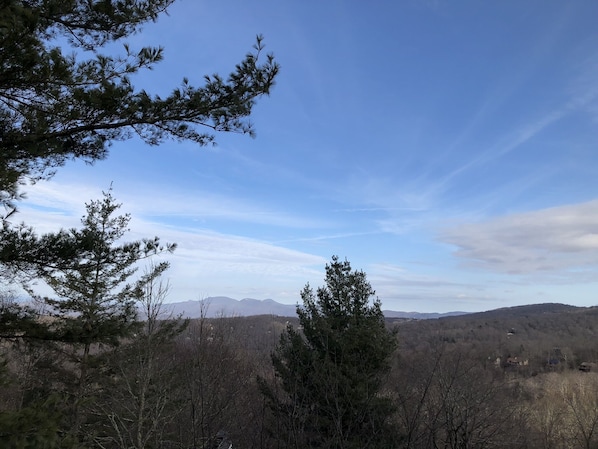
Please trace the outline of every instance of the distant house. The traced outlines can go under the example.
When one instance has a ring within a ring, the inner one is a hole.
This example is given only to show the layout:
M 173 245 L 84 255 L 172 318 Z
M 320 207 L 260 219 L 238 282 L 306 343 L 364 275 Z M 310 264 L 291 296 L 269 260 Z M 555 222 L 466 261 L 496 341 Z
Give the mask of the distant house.
M 529 363 L 528 359 L 521 360 L 517 357 L 513 357 L 509 356 L 506 360 L 504 366 L 506 368 L 513 368 L 523 366 L 527 366 Z
M 506 360 L 506 366 L 508 367 L 512 367 L 521 365 L 521 363 L 518 359 L 517 357 L 508 357 Z
M 585 372 L 589 372 L 596 369 L 596 363 L 588 362 L 582 362 L 579 366 L 579 370 Z

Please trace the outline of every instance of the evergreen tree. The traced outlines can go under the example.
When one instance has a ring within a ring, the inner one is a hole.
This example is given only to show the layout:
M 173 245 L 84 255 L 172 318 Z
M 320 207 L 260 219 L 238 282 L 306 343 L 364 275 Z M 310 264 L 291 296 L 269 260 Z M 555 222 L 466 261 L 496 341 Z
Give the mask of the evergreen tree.
M 4 411 L 0 414 L 0 446 L 4 448 L 33 449 L 66 449 L 75 447 L 70 441 L 61 439 L 58 430 L 60 418 L 60 411 L 53 402 L 53 398 L 49 398 L 44 401 L 40 401 L 27 407 L 11 413 Z
M 167 262 L 152 265 L 152 271 L 134 279 L 140 261 L 157 254 L 175 250 L 175 244 L 162 245 L 157 237 L 140 241 L 126 242 L 122 241 L 128 231 L 129 215 L 114 216 L 120 206 L 108 191 L 103 198 L 86 204 L 87 213 L 82 219 L 82 228 L 61 231 L 39 237 L 31 230 L 21 232 L 22 242 L 14 247 L 33 251 L 22 254 L 15 269 L 28 271 L 32 277 L 44 280 L 54 290 L 55 298 L 37 296 L 30 285 L 25 285 L 30 294 L 45 305 L 47 311 L 38 322 L 44 324 L 45 330 L 43 334 L 47 349 L 54 352 L 54 364 L 47 367 L 44 378 L 52 391 L 62 391 L 68 399 L 65 414 L 67 421 L 65 429 L 71 436 L 78 437 L 83 434 L 84 415 L 81 408 L 93 395 L 98 382 L 94 377 L 97 359 L 103 347 L 115 346 L 139 328 L 136 301 L 143 296 L 145 287 L 167 268 Z M 35 256 L 38 251 L 42 254 L 72 254 L 72 258 L 60 258 L 60 264 L 37 263 Z M 20 338 L 38 338 L 39 330 L 29 336 L 24 328 Z M 13 243 L 19 239 L 11 238 Z
M 390 368 L 389 359 L 396 347 L 396 334 L 386 329 L 380 301 L 373 298 L 375 293 L 362 271 L 352 271 L 349 261 L 341 262 L 336 256 L 326 268 L 325 286 L 318 288 L 316 295 L 308 284 L 300 294 L 304 305 L 296 307 L 301 329 L 294 329 L 290 324 L 283 333 L 272 358 L 277 380 L 277 384 L 269 385 L 261 378 L 260 383 L 274 413 L 274 420 L 271 429 L 284 447 L 301 447 L 347 449 L 387 448 L 389 443 L 388 419 L 393 409 L 390 400 L 382 395 L 383 382 Z
M 109 144 L 136 135 L 151 145 L 157 145 L 166 138 L 189 140 L 205 145 L 213 140 L 212 131 L 228 131 L 252 134 L 253 130 L 247 119 L 257 98 L 269 92 L 279 68 L 271 55 L 267 55 L 263 64 L 258 61 L 263 50 L 262 39 L 258 37 L 254 52 L 247 54 L 226 80 L 218 75 L 206 76 L 204 87 L 194 87 L 186 79 L 165 98 L 134 88 L 129 77 L 141 70 L 150 68 L 163 58 L 162 48 L 144 47 L 135 52 L 123 41 L 147 23 L 156 20 L 175 0 L 46 0 L 42 1 L 2 0 L 0 7 L 0 204 L 13 211 L 15 199 L 19 198 L 18 186 L 24 181 L 44 178 L 52 175 L 52 170 L 72 158 L 94 161 L 106 157 Z M 115 43 L 123 43 L 124 52 L 119 56 L 101 54 L 103 47 Z

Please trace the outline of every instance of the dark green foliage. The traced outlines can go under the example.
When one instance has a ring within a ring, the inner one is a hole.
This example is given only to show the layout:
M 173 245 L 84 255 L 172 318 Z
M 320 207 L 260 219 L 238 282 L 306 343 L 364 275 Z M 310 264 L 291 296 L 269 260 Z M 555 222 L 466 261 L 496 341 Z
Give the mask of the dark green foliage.
M 175 246 L 161 247 L 158 238 L 129 243 L 121 243 L 130 217 L 112 217 L 119 206 L 109 196 L 88 205 L 83 227 L 39 236 L 25 224 L 14 227 L 5 219 L 15 211 L 15 201 L 21 198 L 19 187 L 23 183 L 47 178 L 67 160 L 78 158 L 90 163 L 106 157 L 111 143 L 137 136 L 150 145 L 157 145 L 166 139 L 191 140 L 202 146 L 214 141 L 213 132 L 223 131 L 254 134 L 248 118 L 257 99 L 270 91 L 279 68 L 271 55 L 263 55 L 263 41 L 259 35 L 253 51 L 247 54 L 226 79 L 215 74 L 204 78 L 202 87 L 195 87 L 186 79 L 165 98 L 134 88 L 131 79 L 139 70 L 150 69 L 164 57 L 162 48 L 131 49 L 124 40 L 163 13 L 174 0 L 32 0 L 0 0 L 0 204 L 7 212 L 0 215 L 0 277 L 10 283 L 21 282 L 32 295 L 34 282 L 44 280 L 54 291 L 56 298 L 37 298 L 46 308 L 46 314 L 15 302 L 3 301 L 0 305 L 0 339 L 2 354 L 18 355 L 10 367 L 2 367 L 0 374 L 28 373 L 14 393 L 14 411 L 0 401 L 1 421 L 19 430 L 16 420 L 29 420 L 33 434 L 24 429 L 22 440 L 4 439 L 2 447 L 53 447 L 52 439 L 37 418 L 43 416 L 43 408 L 35 408 L 49 391 L 55 391 L 64 403 L 60 415 L 52 415 L 55 424 L 78 439 L 86 422 L 82 410 L 90 405 L 102 382 L 93 376 L 104 375 L 101 356 L 107 346 L 114 347 L 138 329 L 135 300 L 142 295 L 144 285 L 168 267 L 165 263 L 154 266 L 151 274 L 131 283 L 139 261 L 162 251 L 171 251 Z M 123 44 L 121 55 L 102 54 L 116 44 Z M 169 326 L 165 324 L 158 335 L 166 335 Z M 166 341 L 156 341 L 156 346 L 166 345 Z
M 112 1 L 58 0 L 37 1 L 1 0 L 0 5 L 0 154 L 0 204 L 13 208 L 13 200 L 19 197 L 18 184 L 27 179 L 40 179 L 51 175 L 52 169 L 72 158 L 94 161 L 106 157 L 110 143 L 137 135 L 151 145 L 157 145 L 166 138 L 195 141 L 202 146 L 213 141 L 212 131 L 228 131 L 252 134 L 251 124 L 247 120 L 256 99 L 269 92 L 279 68 L 270 54 L 262 65 L 258 61 L 263 48 L 262 39 L 258 37 L 254 52 L 247 54 L 226 80 L 217 75 L 205 76 L 203 87 L 194 87 L 186 79 L 165 98 L 134 88 L 129 77 L 141 70 L 150 68 L 163 58 L 163 48 L 144 47 L 135 52 L 123 42 L 124 52 L 119 56 L 108 56 L 100 53 L 104 45 L 120 41 L 139 30 L 145 23 L 156 20 L 174 0 L 143 1 L 139 0 Z
M 326 266 L 326 285 L 318 289 L 316 295 L 308 284 L 301 293 L 303 304 L 297 310 L 302 331 L 289 326 L 281 336 L 280 343 L 271 357 L 282 391 L 261 381 L 264 392 L 272 407 L 275 417 L 273 431 L 280 440 L 289 447 L 346 448 L 366 448 L 389 447 L 389 418 L 393 410 L 392 402 L 382 394 L 382 386 L 389 369 L 389 359 L 396 347 L 396 335 L 386 328 L 378 299 L 371 302 L 374 292 L 362 271 L 352 271 L 348 261 L 341 262 L 333 256 L 332 263 Z
M 23 225 L 16 230 L 6 227 L 0 232 L 0 262 L 16 276 L 23 273 L 30 277 L 44 280 L 53 290 L 58 298 L 38 298 L 49 307 L 51 316 L 57 319 L 51 321 L 55 340 L 71 343 L 86 344 L 97 343 L 114 344 L 129 333 L 136 320 L 135 300 L 142 295 L 145 277 L 136 282 L 128 283 L 128 279 L 137 271 L 137 262 L 162 252 L 175 250 L 175 244 L 161 246 L 158 237 L 131 242 L 120 242 L 128 230 L 129 215 L 113 216 L 120 206 L 108 191 L 102 200 L 92 201 L 86 205 L 87 214 L 82 220 L 83 227 L 37 236 L 33 230 Z M 26 310 L 12 305 L 2 319 L 5 328 L 13 328 L 31 322 Z M 154 266 L 157 273 L 166 270 L 167 263 Z M 36 295 L 26 282 L 25 287 L 34 296 Z
M 46 325 L 38 321 L 38 313 L 30 306 L 19 304 L 12 299 L 5 295 L 0 294 L 0 339 L 29 339 L 44 340 L 53 338 Z
M 120 206 L 108 191 L 102 199 L 86 204 L 87 213 L 82 220 L 82 229 L 64 230 L 39 237 L 32 231 L 22 227 L 23 232 L 15 233 L 5 228 L 0 247 L 14 247 L 22 249 L 16 258 L 7 257 L 6 266 L 16 274 L 24 270 L 29 276 L 45 281 L 55 293 L 55 298 L 36 296 L 31 286 L 26 283 L 25 287 L 36 300 L 45 306 L 45 313 L 32 316 L 30 311 L 11 304 L 2 318 L 3 330 L 11 333 L 12 338 L 37 341 L 41 334 L 46 342 L 43 355 L 36 358 L 35 367 L 39 379 L 46 379 L 45 383 L 37 385 L 29 390 L 29 396 L 35 398 L 45 391 L 60 391 L 67 399 L 64 411 L 63 429 L 74 438 L 79 438 L 84 430 L 83 408 L 89 408 L 100 384 L 95 376 L 103 369 L 101 356 L 103 347 L 116 345 L 140 329 L 140 323 L 137 319 L 137 301 L 144 297 L 147 285 L 152 283 L 169 266 L 165 262 L 154 265 L 145 275 L 133 279 L 139 262 L 156 254 L 173 251 L 176 245 L 161 245 L 158 238 L 129 242 L 124 242 L 130 217 L 126 215 L 115 216 Z M 54 264 L 36 260 L 37 253 L 60 255 Z
M 13 449 L 44 449 L 73 448 L 72 441 L 60 434 L 59 425 L 61 419 L 60 396 L 51 394 L 39 399 L 27 401 L 27 406 L 19 406 L 21 399 L 18 390 L 18 382 L 23 379 L 16 379 L 9 375 L 8 364 L 4 359 L 0 363 L 0 392 L 1 396 L 0 405 L 0 447 Z
M 9 449 L 45 449 L 74 448 L 73 441 L 63 437 L 59 431 L 60 413 L 56 399 L 52 397 L 46 400 L 36 403 L 16 411 L 6 411 L 0 412 L 0 447 Z

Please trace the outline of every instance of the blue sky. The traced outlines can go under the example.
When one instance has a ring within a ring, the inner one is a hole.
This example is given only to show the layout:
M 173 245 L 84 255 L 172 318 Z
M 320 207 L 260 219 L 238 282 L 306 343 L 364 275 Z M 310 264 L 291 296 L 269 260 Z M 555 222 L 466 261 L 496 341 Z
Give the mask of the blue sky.
M 97 197 L 113 183 L 114 195 L 133 216 L 131 238 L 157 235 L 180 246 L 170 260 L 171 301 L 195 300 L 210 296 L 269 298 L 294 305 L 304 284 L 322 285 L 325 263 L 335 254 L 364 270 L 386 309 L 427 312 L 476 311 L 530 303 L 559 302 L 582 306 L 598 305 L 598 3 L 590 1 L 564 2 L 555 0 L 498 2 L 419 0 L 365 2 L 351 1 L 177 1 L 161 19 L 128 40 L 131 46 L 164 45 L 165 61 L 133 79 L 135 86 L 165 95 L 186 76 L 197 85 L 206 73 L 228 74 L 250 48 L 257 34 L 263 33 L 267 50 L 274 53 L 282 69 L 271 96 L 260 101 L 252 118 L 258 137 L 218 134 L 216 147 L 200 148 L 190 143 L 167 142 L 154 149 L 134 140 L 113 145 L 109 158 L 92 166 L 71 162 L 50 181 L 25 188 L 29 198 L 21 206 L 20 218 L 42 231 L 77 225 L 86 201 Z

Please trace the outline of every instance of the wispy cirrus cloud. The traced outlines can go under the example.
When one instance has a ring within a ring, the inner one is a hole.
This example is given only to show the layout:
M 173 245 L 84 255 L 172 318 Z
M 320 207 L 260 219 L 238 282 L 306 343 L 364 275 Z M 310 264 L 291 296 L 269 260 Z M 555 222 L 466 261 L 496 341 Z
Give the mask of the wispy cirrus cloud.
M 141 195 L 134 195 L 130 192 L 121 195 L 116 188 L 115 198 L 123 203 L 121 213 L 131 212 L 130 232 L 127 238 L 133 240 L 158 235 L 163 242 L 178 243 L 178 248 L 173 254 L 164 256 L 172 266 L 166 277 L 171 277 L 171 301 L 197 299 L 201 296 L 220 295 L 242 298 L 254 295 L 260 298 L 275 298 L 281 301 L 295 301 L 302 286 L 307 282 L 319 279 L 326 260 L 322 257 L 246 236 L 218 232 L 199 226 L 173 223 L 168 214 L 201 215 L 202 209 L 212 206 L 226 219 L 254 222 L 263 218 L 257 209 L 252 211 L 246 204 L 244 211 L 239 212 L 241 205 L 237 204 L 237 210 L 227 211 L 222 199 L 185 208 L 189 201 L 166 194 L 163 198 L 144 190 Z M 14 222 L 23 221 L 41 233 L 52 232 L 61 228 L 78 227 L 85 212 L 84 203 L 101 197 L 101 189 L 78 184 L 63 184 L 51 181 L 38 184 L 29 190 L 28 199 L 22 204 Z M 268 222 L 277 225 L 308 226 L 296 219 L 282 219 Z M 228 207 L 235 207 L 232 200 Z
M 215 219 L 236 222 L 295 228 L 313 228 L 327 225 L 324 221 L 316 218 L 293 215 L 285 211 L 276 210 L 259 204 L 242 197 L 217 194 L 207 191 L 171 190 L 162 186 L 158 189 L 149 184 L 138 183 L 123 186 L 115 185 L 113 194 L 118 202 L 123 202 L 123 211 L 155 221 L 170 221 L 178 219 L 200 222 L 204 220 Z M 18 218 L 23 220 L 29 214 L 41 209 L 53 211 L 58 217 L 72 216 L 78 218 L 84 213 L 84 205 L 91 200 L 100 198 L 103 189 L 80 183 L 66 183 L 51 181 L 36 184 L 26 189 L 27 199 L 20 207 L 21 213 Z
M 568 93 L 570 97 L 569 106 L 572 109 L 586 111 L 594 121 L 598 121 L 598 52 L 595 52 L 584 60 L 580 65 L 580 72 L 571 84 Z
M 384 287 L 392 286 L 398 288 L 411 287 L 434 288 L 459 288 L 480 290 L 481 286 L 470 283 L 461 283 L 445 278 L 435 276 L 419 274 L 414 273 L 405 268 L 392 264 L 373 264 L 369 267 L 372 274 L 368 277 L 377 280 L 377 285 Z
M 168 256 L 173 277 L 173 298 L 195 299 L 199 292 L 209 295 L 225 295 L 240 299 L 254 294 L 259 298 L 274 298 L 280 301 L 296 300 L 301 287 L 307 282 L 316 280 L 321 277 L 322 268 L 327 260 L 322 257 L 249 238 L 203 230 L 179 229 L 141 222 L 135 224 L 135 234 L 146 235 L 145 229 L 159 235 L 165 241 L 179 242 L 179 246 L 173 255 Z

